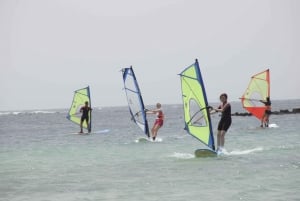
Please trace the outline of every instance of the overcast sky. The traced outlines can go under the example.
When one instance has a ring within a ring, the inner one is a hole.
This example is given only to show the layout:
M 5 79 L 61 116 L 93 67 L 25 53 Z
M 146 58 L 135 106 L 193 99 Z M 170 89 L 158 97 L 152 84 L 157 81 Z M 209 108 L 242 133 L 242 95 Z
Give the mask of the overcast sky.
M 245 90 L 252 75 L 269 68 L 271 73 L 271 99 L 299 99 L 300 74 L 300 1 L 294 0 L 206 0 L 106 0 L 0 0 L 0 92 L 0 111 L 11 110 L 65 108 L 70 107 L 74 90 L 90 85 L 91 89 L 93 106 L 110 106 L 127 105 L 120 69 L 132 65 L 137 76 L 145 104 L 153 104 L 157 102 L 164 104 L 181 103 L 181 95 L 179 73 L 198 58 L 206 88 L 209 102 L 217 102 L 220 93 L 227 92 L 231 101 L 237 101 Z

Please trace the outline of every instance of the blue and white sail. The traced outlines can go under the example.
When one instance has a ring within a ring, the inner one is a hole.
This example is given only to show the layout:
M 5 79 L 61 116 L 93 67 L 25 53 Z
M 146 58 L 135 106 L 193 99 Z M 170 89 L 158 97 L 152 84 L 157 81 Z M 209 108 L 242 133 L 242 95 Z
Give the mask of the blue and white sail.
M 126 91 L 127 100 L 131 117 L 131 118 L 137 126 L 143 130 L 144 134 L 150 137 L 148 123 L 147 119 L 144 105 L 140 89 L 135 75 L 132 67 L 128 68 L 126 68 L 122 69 L 123 75 L 124 87 L 125 93 Z

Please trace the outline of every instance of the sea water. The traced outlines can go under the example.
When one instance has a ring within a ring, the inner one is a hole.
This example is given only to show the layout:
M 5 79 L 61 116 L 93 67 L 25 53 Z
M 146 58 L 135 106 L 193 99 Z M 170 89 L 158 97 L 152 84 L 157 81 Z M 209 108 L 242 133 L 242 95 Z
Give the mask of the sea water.
M 227 153 L 219 157 L 211 158 L 194 158 L 194 151 L 199 148 L 206 148 L 199 141 L 186 133 L 184 126 L 182 105 L 164 105 L 165 119 L 164 127 L 159 131 L 159 142 L 137 141 L 143 135 L 141 131 L 130 119 L 128 107 L 106 107 L 101 109 L 93 108 L 93 129 L 96 133 L 89 135 L 78 135 L 79 127 L 69 121 L 65 117 L 68 110 L 14 111 L 0 112 L 0 201 L 83 201 L 106 200 L 134 201 L 151 200 L 186 201 L 215 200 L 300 200 L 300 114 L 272 115 L 270 121 L 279 126 L 275 128 L 259 128 L 260 122 L 253 117 L 246 117 L 234 116 L 232 125 L 227 134 L 225 146 Z M 273 109 L 289 109 L 300 106 L 300 100 L 292 101 L 273 101 Z M 232 103 L 232 111 L 243 112 L 240 103 Z M 214 131 L 220 117 L 213 114 L 212 119 Z M 153 124 L 154 116 L 149 116 L 149 125 Z

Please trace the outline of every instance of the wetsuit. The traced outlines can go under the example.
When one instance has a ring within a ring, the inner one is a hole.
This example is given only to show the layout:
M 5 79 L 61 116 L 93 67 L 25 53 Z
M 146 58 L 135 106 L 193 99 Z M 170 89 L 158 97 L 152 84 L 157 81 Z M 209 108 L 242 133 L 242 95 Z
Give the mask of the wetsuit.
M 82 106 L 84 107 L 81 107 L 80 111 L 82 112 L 81 121 L 83 122 L 85 119 L 88 123 L 89 121 L 89 111 L 92 109 L 89 107 Z
M 224 107 L 224 110 L 223 110 L 221 118 L 218 125 L 218 130 L 222 130 L 226 131 L 228 130 L 230 126 L 232 121 L 231 116 L 231 105 L 228 103 L 224 104 L 226 105 L 221 105 L 217 108 L 219 109 L 223 109 Z

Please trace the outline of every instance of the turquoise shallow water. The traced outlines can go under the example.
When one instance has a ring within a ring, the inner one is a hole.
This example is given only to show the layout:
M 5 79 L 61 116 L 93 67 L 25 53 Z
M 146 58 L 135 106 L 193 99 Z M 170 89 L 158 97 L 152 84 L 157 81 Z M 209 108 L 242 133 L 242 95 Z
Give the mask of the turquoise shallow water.
M 196 148 L 205 148 L 200 142 L 187 134 L 183 129 L 182 107 L 178 105 L 166 105 L 164 109 L 166 117 L 165 124 L 158 135 L 163 141 L 154 143 L 148 142 L 136 142 L 137 138 L 142 137 L 140 130 L 130 121 L 127 107 L 112 107 L 93 110 L 93 127 L 95 131 L 109 129 L 109 132 L 100 133 L 82 136 L 73 134 L 78 131 L 78 127 L 65 119 L 66 110 L 44 111 L 28 111 L 19 113 L 7 112 L 0 112 L 0 200 L 7 201 L 44 201 L 63 200 L 67 201 L 98 200 L 168 200 L 172 201 L 193 200 L 300 200 L 300 140 L 299 136 L 300 124 L 300 114 L 276 115 L 271 116 L 271 123 L 277 123 L 278 128 L 261 129 L 257 120 L 252 117 L 233 117 L 233 123 L 226 137 L 226 147 L 228 154 L 224 156 L 215 158 L 194 158 L 193 153 Z M 281 101 L 273 102 L 274 108 L 288 109 L 300 106 L 300 100 L 285 102 Z M 242 111 L 238 103 L 232 103 L 233 111 Z M 214 115 L 212 119 L 214 129 L 220 117 Z M 153 117 L 149 116 L 149 122 L 153 124 Z

